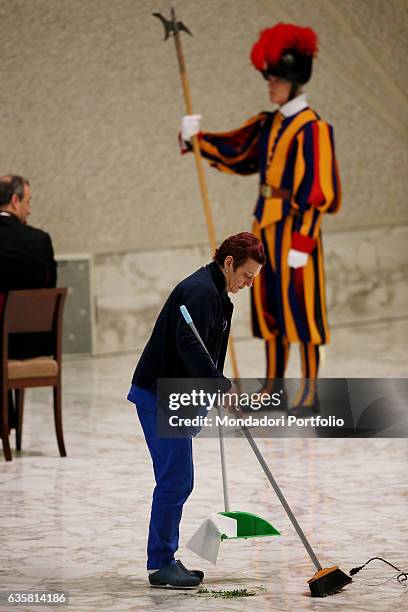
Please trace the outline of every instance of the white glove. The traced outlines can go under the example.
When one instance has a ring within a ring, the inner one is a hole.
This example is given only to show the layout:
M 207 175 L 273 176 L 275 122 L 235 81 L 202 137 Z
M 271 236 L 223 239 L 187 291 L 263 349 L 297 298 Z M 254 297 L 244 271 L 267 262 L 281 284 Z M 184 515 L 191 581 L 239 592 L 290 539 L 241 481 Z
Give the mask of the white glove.
M 188 142 L 191 140 L 192 136 L 196 135 L 200 130 L 200 123 L 202 116 L 200 115 L 187 115 L 183 117 L 182 121 L 181 134 L 183 141 Z
M 307 253 L 293 249 L 289 249 L 288 258 L 287 262 L 289 267 L 297 269 L 303 267 L 307 264 L 308 257 L 308 253 Z

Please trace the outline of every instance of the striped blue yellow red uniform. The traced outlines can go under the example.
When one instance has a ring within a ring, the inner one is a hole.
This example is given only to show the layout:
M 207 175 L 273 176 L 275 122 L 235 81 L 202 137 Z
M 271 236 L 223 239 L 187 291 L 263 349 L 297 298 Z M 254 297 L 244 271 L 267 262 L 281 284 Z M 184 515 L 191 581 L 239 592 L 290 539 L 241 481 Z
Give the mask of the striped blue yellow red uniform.
M 284 193 L 270 197 L 259 195 L 254 211 L 253 232 L 262 240 L 268 261 L 254 282 L 251 295 L 253 334 L 267 341 L 266 350 L 269 378 L 283 378 L 291 342 L 301 343 L 302 376 L 313 378 L 318 373 L 318 346 L 329 342 L 330 336 L 327 318 L 321 225 L 322 214 L 337 212 L 341 205 L 341 189 L 334 144 L 333 129 L 310 108 L 306 108 L 288 118 L 278 111 L 259 113 L 238 129 L 221 133 L 201 132 L 198 137 L 201 152 L 211 165 L 224 172 L 243 175 L 259 173 L 260 183 L 268 185 Z M 287 261 L 290 247 L 310 254 L 305 268 L 291 269 Z

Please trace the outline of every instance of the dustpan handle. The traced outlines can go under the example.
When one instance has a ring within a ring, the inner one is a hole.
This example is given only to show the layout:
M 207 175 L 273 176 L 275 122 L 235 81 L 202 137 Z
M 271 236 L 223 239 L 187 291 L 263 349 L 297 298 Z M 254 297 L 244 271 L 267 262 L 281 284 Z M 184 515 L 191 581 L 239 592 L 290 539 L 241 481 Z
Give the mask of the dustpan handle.
M 220 421 L 221 415 L 220 407 L 217 405 L 217 411 L 219 418 L 218 426 L 221 466 L 222 478 L 223 486 L 224 504 L 225 512 L 230 512 L 230 503 L 229 498 L 227 478 L 226 463 L 224 441 L 222 425 Z
M 225 512 L 230 512 L 230 503 L 229 498 L 227 476 L 225 452 L 223 432 L 222 425 L 219 418 L 218 426 L 221 467 L 223 487 L 224 504 Z M 209 356 L 215 368 L 213 360 L 192 320 L 190 313 L 185 305 L 180 305 L 180 311 L 187 324 L 201 344 L 204 349 Z M 219 405 L 217 407 L 218 416 L 221 416 Z

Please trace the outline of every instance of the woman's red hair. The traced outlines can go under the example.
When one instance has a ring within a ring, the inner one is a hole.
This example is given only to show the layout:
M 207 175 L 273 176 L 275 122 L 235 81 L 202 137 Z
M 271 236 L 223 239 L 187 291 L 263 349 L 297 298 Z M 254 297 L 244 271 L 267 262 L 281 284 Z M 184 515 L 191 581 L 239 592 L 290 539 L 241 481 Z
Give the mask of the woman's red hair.
M 215 251 L 213 259 L 215 261 L 222 267 L 227 256 L 231 255 L 234 261 L 233 266 L 234 270 L 244 264 L 247 259 L 251 259 L 264 266 L 266 260 L 263 245 L 259 239 L 253 234 L 249 232 L 241 232 L 241 233 L 231 236 L 224 240 L 222 244 Z

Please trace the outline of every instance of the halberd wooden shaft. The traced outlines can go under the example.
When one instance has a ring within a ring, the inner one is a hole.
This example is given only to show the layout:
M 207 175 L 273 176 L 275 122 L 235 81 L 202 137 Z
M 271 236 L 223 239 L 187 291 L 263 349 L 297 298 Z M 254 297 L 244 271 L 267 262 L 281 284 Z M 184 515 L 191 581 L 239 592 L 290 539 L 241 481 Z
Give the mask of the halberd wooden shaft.
M 193 136 L 192 143 L 199 185 L 207 227 L 209 241 L 212 252 L 214 252 L 217 246 L 216 234 L 211 205 L 209 199 L 208 192 L 198 140 L 197 136 Z M 186 111 L 188 115 L 193 115 L 193 109 L 191 92 L 179 33 L 176 29 L 174 36 L 175 46 L 176 50 Z M 239 373 L 234 344 L 232 334 L 230 334 L 228 349 L 230 359 L 234 378 L 239 379 Z

